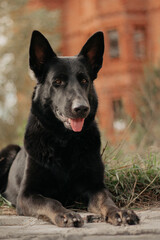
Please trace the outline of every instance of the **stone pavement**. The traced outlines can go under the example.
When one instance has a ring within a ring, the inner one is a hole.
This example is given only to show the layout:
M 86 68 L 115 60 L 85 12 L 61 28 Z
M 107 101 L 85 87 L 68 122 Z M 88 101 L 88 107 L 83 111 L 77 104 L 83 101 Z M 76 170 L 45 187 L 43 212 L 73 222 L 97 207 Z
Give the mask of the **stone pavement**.
M 142 240 L 142 239 L 149 240 L 160 240 L 160 208 L 156 209 L 149 210 L 143 211 L 138 211 L 137 213 L 140 217 L 141 221 L 139 225 L 129 226 L 113 226 L 109 224 L 103 222 L 99 223 L 85 223 L 82 228 L 60 228 L 53 225 L 43 220 L 30 217 L 0 215 L 0 239 L 6 240 L 7 239 L 18 240 L 16 239 L 31 240 L 85 240 L 133 240 L 137 239 Z M 80 213 L 82 217 L 86 218 L 87 213 Z

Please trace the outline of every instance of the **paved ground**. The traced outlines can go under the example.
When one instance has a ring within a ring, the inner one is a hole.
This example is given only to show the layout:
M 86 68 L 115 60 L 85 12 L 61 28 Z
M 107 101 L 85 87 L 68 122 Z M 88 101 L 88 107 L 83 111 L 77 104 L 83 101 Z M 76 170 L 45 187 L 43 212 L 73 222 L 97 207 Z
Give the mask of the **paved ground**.
M 30 217 L 9 216 L 5 215 L 0 215 L 0 239 L 10 239 L 14 240 L 18 239 L 29 240 L 65 240 L 63 239 L 70 240 L 129 240 L 141 239 L 150 240 L 160 240 L 160 208 L 154 209 L 145 211 L 141 211 L 137 212 L 141 219 L 141 224 L 134 226 L 113 226 L 109 224 L 103 223 L 85 223 L 84 227 L 80 228 L 59 228 L 45 221 Z M 80 214 L 85 218 L 86 214 Z

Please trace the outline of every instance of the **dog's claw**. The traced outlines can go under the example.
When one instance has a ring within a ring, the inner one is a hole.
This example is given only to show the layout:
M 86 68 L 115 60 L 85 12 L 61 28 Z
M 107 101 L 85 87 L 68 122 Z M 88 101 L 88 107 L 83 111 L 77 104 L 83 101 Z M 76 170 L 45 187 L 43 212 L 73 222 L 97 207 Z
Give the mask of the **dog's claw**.
M 66 217 L 65 219 L 64 217 L 64 223 L 68 222 L 67 221 Z

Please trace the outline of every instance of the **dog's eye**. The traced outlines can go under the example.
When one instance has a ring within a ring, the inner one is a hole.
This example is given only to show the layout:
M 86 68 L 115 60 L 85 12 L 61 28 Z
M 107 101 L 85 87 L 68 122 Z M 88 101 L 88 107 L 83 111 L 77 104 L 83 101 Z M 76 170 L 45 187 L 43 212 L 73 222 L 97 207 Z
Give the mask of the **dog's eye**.
M 57 86 L 61 86 L 63 83 L 63 81 L 62 80 L 57 78 L 53 83 L 53 85 Z
M 62 84 L 62 80 L 58 79 L 54 82 L 58 85 L 61 85 Z
M 84 77 L 81 81 L 81 84 L 86 85 L 88 82 Z

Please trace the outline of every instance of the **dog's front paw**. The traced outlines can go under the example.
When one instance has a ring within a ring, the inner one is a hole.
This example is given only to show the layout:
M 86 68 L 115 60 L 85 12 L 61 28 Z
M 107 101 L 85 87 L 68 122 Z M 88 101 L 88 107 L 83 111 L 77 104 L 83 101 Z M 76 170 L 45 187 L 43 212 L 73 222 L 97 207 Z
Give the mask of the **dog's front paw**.
M 114 225 L 118 226 L 123 224 L 134 225 L 138 224 L 140 220 L 138 216 L 136 215 L 134 211 L 130 210 L 122 210 L 118 209 L 114 209 L 110 211 L 109 212 L 107 218 L 106 216 L 106 221 Z
M 55 218 L 55 224 L 60 227 L 82 227 L 84 223 L 84 221 L 80 215 L 74 212 L 67 212 L 65 213 L 57 213 L 56 217 Z

